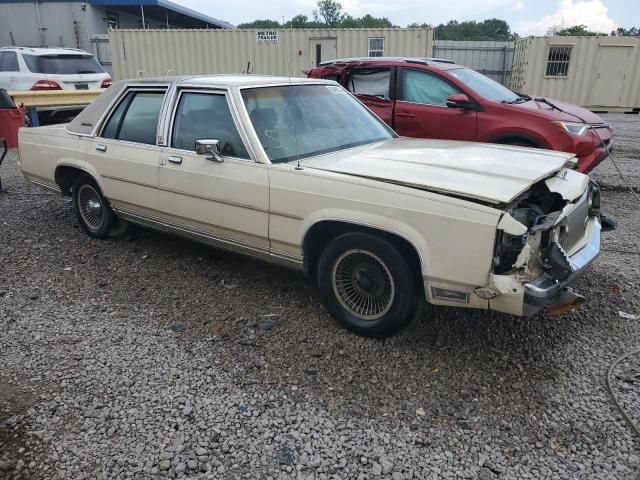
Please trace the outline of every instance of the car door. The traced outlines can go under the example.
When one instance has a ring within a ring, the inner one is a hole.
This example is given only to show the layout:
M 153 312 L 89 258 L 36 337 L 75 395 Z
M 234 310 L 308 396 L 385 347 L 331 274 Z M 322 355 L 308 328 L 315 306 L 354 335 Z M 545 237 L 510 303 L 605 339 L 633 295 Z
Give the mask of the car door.
M 166 93 L 166 88 L 145 88 L 127 89 L 109 113 L 105 123 L 96 137 L 89 139 L 86 156 L 89 171 L 97 172 L 100 178 L 103 193 L 118 210 L 137 217 L 152 217 L 157 215 L 157 191 L 159 148 L 157 144 L 157 129 L 160 110 Z
M 0 52 L 0 88 L 9 91 L 14 90 L 16 86 L 17 78 L 19 74 L 19 67 L 17 55 L 15 52 L 5 51 L 7 52 Z
M 398 98 L 396 102 L 394 128 L 398 134 L 409 137 L 462 140 L 472 141 L 476 140 L 476 111 L 464 109 L 447 107 L 447 99 L 450 95 L 462 92 L 440 76 L 423 70 L 408 68 L 401 68 L 399 78 Z
M 353 69 L 347 72 L 346 81 L 346 88 L 390 126 L 393 128 L 393 111 L 394 107 L 393 94 L 394 88 L 393 83 L 395 69 L 390 67 L 372 67 L 370 68 L 359 68 Z
M 269 182 L 267 165 L 256 162 L 251 156 L 232 112 L 231 101 L 226 91 L 182 89 L 178 92 L 168 134 L 168 146 L 161 150 L 158 185 L 159 191 L 159 206 L 169 222 L 197 238 L 257 256 L 266 256 L 269 247 L 268 230 Z M 216 161 L 209 155 L 196 154 L 195 148 L 196 140 L 218 140 L 220 145 L 220 161 Z

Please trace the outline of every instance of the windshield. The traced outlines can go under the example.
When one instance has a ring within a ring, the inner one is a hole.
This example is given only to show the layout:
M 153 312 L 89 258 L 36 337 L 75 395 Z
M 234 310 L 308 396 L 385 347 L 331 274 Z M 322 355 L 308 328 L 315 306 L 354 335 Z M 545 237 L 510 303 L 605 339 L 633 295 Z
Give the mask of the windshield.
M 522 98 L 497 82 L 474 70 L 466 68 L 451 69 L 447 72 L 471 88 L 487 100 L 506 103 L 514 103 L 520 101 Z
M 87 74 L 104 73 L 104 70 L 94 57 L 89 55 L 32 55 L 22 54 L 28 68 L 32 73 L 51 74 Z
M 269 159 L 276 164 L 294 159 L 303 158 L 394 138 L 394 134 L 387 126 L 368 111 L 344 89 L 336 85 L 295 85 L 244 89 L 242 94 L 247 111 L 259 139 Z

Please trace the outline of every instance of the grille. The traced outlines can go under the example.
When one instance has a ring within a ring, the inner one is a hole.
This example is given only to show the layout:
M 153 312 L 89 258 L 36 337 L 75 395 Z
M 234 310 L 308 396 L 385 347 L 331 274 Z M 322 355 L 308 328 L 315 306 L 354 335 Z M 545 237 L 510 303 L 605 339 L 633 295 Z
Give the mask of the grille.
M 571 250 L 584 236 L 586 232 L 586 225 L 589 215 L 588 196 L 588 192 L 586 191 L 578 200 L 569 214 L 562 220 L 561 224 L 566 230 L 566 235 L 563 247 L 567 251 Z

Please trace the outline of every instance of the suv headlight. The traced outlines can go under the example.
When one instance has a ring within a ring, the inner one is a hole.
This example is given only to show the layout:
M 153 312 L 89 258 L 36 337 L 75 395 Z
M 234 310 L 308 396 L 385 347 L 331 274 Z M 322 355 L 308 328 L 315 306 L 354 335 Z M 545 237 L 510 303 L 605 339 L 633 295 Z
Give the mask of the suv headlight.
M 589 126 L 583 123 L 558 121 L 553 121 L 551 123 L 563 129 L 567 132 L 574 135 L 583 136 L 588 132 Z

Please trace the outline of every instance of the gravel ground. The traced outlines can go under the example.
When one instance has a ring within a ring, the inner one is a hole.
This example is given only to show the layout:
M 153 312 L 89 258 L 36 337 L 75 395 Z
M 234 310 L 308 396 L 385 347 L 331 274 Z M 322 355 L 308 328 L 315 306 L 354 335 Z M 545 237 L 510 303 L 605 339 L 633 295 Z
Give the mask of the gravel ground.
M 636 114 L 599 114 L 605 121 L 611 124 L 614 130 L 613 147 L 613 157 L 622 172 L 633 186 L 640 188 L 640 138 L 638 134 L 640 127 L 640 117 Z M 605 187 L 617 189 L 622 186 L 627 188 L 609 159 L 594 169 L 592 173 L 593 178 Z
M 28 185 L 16 169 L 14 155 L 0 168 L 6 192 L 0 198 L 0 478 L 57 479 L 148 478 L 438 479 L 442 478 L 503 479 L 640 479 L 640 444 L 613 405 L 605 383 L 606 370 L 619 355 L 640 345 L 640 265 L 638 261 L 640 222 L 633 197 L 621 189 L 609 162 L 599 167 L 595 177 L 614 188 L 604 191 L 606 210 L 620 221 L 619 230 L 605 235 L 603 255 L 576 287 L 590 300 L 581 310 L 555 318 L 543 315 L 527 320 L 455 309 L 436 309 L 394 338 L 382 340 L 363 339 L 340 329 L 320 305 L 312 282 L 290 272 L 144 229 L 117 240 L 94 241 L 80 231 L 65 200 Z M 632 416 L 640 423 L 640 354 L 621 363 L 613 374 L 613 386 Z M 618 135 L 617 148 L 629 169 L 638 169 L 639 154 Z M 619 116 L 627 126 L 628 142 L 639 125 L 638 116 Z

